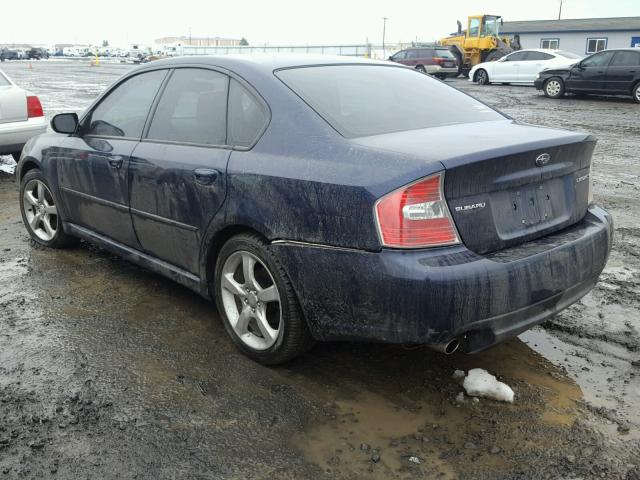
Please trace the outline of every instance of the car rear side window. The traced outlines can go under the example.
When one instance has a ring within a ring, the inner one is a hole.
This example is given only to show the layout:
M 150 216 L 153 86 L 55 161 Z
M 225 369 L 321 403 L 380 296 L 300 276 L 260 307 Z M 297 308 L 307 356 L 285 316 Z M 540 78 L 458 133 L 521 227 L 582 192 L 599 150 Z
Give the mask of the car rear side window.
M 210 70 L 194 68 L 179 68 L 174 71 L 166 86 L 152 119 L 146 138 L 153 140 L 209 145 L 224 145 L 226 141 L 226 122 L 227 100 L 229 77 L 224 74 Z
M 408 53 L 407 58 L 410 59 L 424 59 L 433 57 L 433 51 L 431 50 L 426 49 L 423 49 L 419 50 L 410 50 Z
M 543 61 L 553 59 L 554 57 L 553 55 L 543 52 L 529 51 L 531 52 L 527 52 L 526 59 L 526 60 L 531 61 Z
M 617 51 L 610 65 L 611 66 L 636 66 L 640 65 L 640 53 L 636 52 L 628 51 Z
M 166 70 L 159 70 L 136 75 L 126 80 L 109 93 L 90 114 L 88 118 L 89 122 L 86 127 L 85 134 L 91 135 L 136 138 L 140 138 L 147 117 L 155 96 L 167 72 Z
M 330 65 L 279 70 L 276 75 L 344 137 L 356 137 L 447 125 L 505 119 L 496 111 L 463 93 L 414 70 L 402 67 L 375 65 Z
M 525 60 L 528 52 L 517 52 L 512 54 L 511 54 L 506 57 L 505 61 L 521 61 Z
M 434 56 L 440 58 L 453 58 L 453 54 L 447 49 L 436 49 L 434 52 Z
M 245 147 L 251 146 L 265 127 L 268 121 L 268 115 L 265 109 L 259 101 L 243 86 L 238 81 L 231 79 L 229 90 L 228 125 L 227 142 L 229 145 Z

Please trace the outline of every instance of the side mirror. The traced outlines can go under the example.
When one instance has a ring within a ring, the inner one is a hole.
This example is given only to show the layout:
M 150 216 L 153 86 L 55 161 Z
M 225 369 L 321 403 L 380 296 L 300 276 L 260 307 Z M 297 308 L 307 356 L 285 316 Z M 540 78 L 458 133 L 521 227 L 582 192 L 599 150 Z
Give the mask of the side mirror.
M 51 126 L 54 131 L 58 133 L 67 134 L 71 134 L 76 133 L 79 125 L 78 115 L 75 113 L 62 113 L 54 116 L 51 121 Z

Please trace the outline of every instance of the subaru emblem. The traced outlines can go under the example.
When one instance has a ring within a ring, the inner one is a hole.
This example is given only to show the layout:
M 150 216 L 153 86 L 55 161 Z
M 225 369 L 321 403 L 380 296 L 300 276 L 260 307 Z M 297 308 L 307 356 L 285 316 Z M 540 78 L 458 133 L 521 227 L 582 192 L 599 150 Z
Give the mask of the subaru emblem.
M 541 167 L 549 163 L 549 162 L 551 158 L 549 154 L 547 153 L 542 153 L 544 154 L 540 154 L 536 159 L 535 162 L 538 167 Z

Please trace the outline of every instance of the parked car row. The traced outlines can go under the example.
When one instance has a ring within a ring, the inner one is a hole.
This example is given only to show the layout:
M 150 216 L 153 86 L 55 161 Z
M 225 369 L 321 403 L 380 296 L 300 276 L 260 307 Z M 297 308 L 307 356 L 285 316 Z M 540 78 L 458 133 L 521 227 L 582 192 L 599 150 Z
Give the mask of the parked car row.
M 38 60 L 43 59 L 49 59 L 49 54 L 47 50 L 42 48 L 18 49 L 4 49 L 0 49 L 0 61 L 11 60 L 30 59 L 34 59 Z
M 578 95 L 598 94 L 609 95 L 631 96 L 636 102 L 640 103 L 640 48 L 626 48 L 601 51 L 585 58 L 560 50 L 533 49 L 514 52 L 494 62 L 485 62 L 477 65 L 470 70 L 469 81 L 484 85 L 495 83 L 510 84 L 510 83 L 534 85 L 537 90 L 542 90 L 545 96 L 552 98 L 560 98 L 567 93 Z

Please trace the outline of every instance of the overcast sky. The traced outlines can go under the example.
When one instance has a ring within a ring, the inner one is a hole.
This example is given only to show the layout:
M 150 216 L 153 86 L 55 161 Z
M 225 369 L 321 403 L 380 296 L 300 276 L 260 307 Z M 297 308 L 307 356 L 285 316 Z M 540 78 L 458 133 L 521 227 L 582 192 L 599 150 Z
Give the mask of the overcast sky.
M 505 20 L 557 19 L 560 0 L 439 0 L 435 1 L 423 0 L 276 0 L 232 0 L 228 1 L 194 0 L 167 1 L 155 0 L 107 0 L 88 2 L 84 0 L 2 0 L 2 22 L 0 26 L 0 43 L 99 43 L 106 38 L 112 45 L 128 46 L 133 43 L 149 44 L 157 37 L 190 34 L 197 36 L 246 37 L 252 45 L 318 44 L 379 43 L 382 37 L 382 17 L 388 17 L 387 42 L 431 41 L 456 30 L 456 19 L 464 20 L 468 15 L 482 13 L 502 15 Z M 612 17 L 617 16 L 640 16 L 640 0 L 564 0 L 562 18 Z

